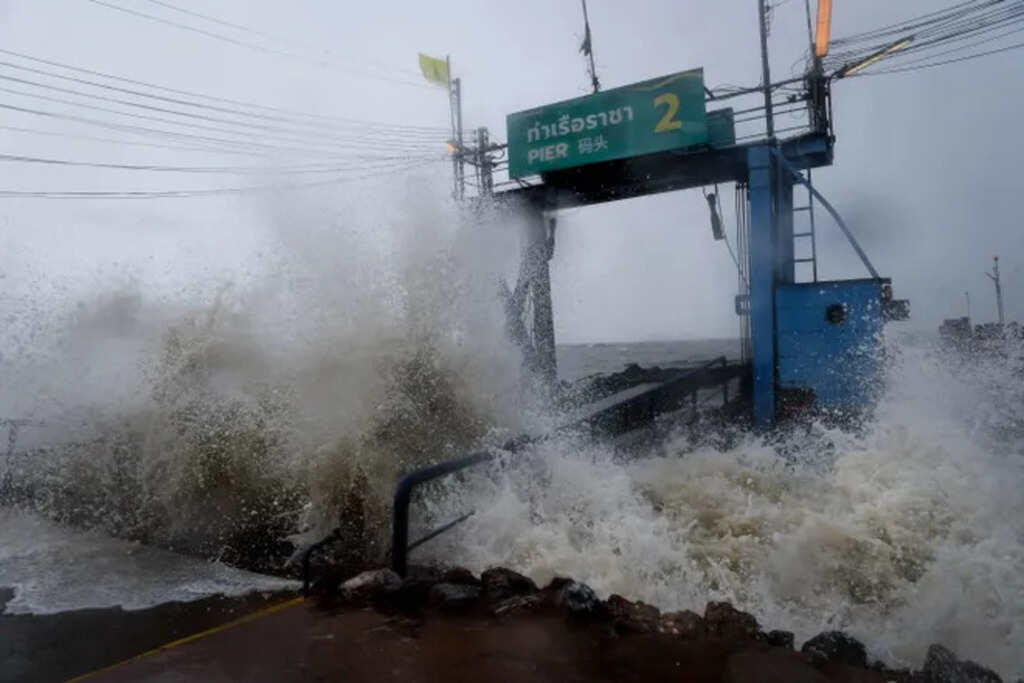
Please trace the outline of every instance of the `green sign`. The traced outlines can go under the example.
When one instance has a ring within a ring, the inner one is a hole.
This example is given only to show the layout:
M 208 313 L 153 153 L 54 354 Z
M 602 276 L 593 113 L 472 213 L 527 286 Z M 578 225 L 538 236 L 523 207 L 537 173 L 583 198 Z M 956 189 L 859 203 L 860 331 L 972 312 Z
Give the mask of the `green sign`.
M 696 69 L 508 115 L 507 122 L 510 177 L 518 177 L 594 163 L 709 143 L 709 128 L 705 116 L 703 69 Z
M 734 114 L 732 108 L 728 108 L 707 112 L 706 119 L 708 130 L 708 144 L 712 147 L 725 147 L 734 145 L 736 141 L 735 136 L 735 129 Z

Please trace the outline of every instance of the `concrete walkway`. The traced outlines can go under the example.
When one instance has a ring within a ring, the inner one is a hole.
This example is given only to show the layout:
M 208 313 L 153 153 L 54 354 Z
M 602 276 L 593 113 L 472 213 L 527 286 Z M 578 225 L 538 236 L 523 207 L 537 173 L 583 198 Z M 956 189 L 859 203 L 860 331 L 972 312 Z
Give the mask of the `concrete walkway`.
M 95 683 L 146 682 L 155 683 L 243 681 L 253 682 L 318 681 L 377 682 L 382 681 L 471 683 L 607 681 L 757 681 L 761 683 L 839 680 L 882 681 L 867 672 L 833 672 L 839 676 L 827 676 L 811 667 L 800 655 L 756 643 L 738 644 L 719 641 L 685 641 L 663 634 L 613 635 L 610 630 L 573 623 L 562 613 L 543 611 L 497 618 L 482 616 L 430 615 L 422 619 L 387 616 L 368 610 L 327 613 L 296 600 L 220 628 L 189 638 L 80 679 Z

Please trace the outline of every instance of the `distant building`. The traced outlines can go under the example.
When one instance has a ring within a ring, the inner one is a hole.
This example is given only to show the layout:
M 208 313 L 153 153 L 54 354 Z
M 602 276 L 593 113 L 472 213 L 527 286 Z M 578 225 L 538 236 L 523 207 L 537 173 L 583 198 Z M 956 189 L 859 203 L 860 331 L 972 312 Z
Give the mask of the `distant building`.
M 973 335 L 969 317 L 945 319 L 939 328 L 939 334 L 943 340 L 958 345 L 967 343 Z

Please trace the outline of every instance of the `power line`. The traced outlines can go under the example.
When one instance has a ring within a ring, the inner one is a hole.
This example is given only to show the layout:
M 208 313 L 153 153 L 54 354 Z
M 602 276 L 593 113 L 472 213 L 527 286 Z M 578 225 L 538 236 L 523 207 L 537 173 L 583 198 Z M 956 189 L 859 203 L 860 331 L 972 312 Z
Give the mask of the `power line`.
M 221 19 L 177 6 L 162 0 L 143 0 L 151 3 L 177 12 L 247 33 L 286 44 L 309 47 L 293 40 L 243 25 Z M 411 70 L 385 64 L 376 60 L 372 60 L 385 69 L 418 78 L 420 74 Z
M 222 107 L 176 98 L 168 97 L 133 89 L 121 87 L 66 75 L 43 69 L 39 69 L 0 60 L 0 66 L 72 82 L 106 90 L 119 92 L 141 97 L 208 110 L 270 121 L 281 121 L 318 129 L 363 130 L 373 132 L 401 132 L 405 134 L 436 135 L 441 132 L 447 132 L 447 128 L 378 124 L 354 120 L 335 122 L 331 121 L 323 122 L 304 121 L 297 117 L 263 114 L 239 109 Z
M 949 44 L 959 42 L 1021 24 L 1024 19 L 1024 1 L 991 0 L 983 5 L 971 5 L 932 20 L 933 26 L 923 30 L 901 34 L 909 44 L 883 55 L 887 61 L 904 61 L 908 56 L 928 52 L 935 56 L 935 50 Z M 828 61 L 831 68 L 843 62 L 850 63 L 862 60 L 869 55 L 878 54 L 879 44 L 866 47 L 833 53 Z M 993 40 L 1009 33 L 1005 32 L 988 40 Z
M 447 131 L 448 127 L 387 124 L 374 123 L 352 118 L 318 114 L 304 112 L 190 91 L 128 78 L 104 72 L 83 68 L 0 48 L 0 53 L 16 57 L 30 61 L 133 85 L 190 97 L 282 114 L 291 117 L 299 117 L 344 124 L 402 130 Z
M 260 174 L 283 175 L 325 173 L 333 173 L 364 168 L 385 167 L 392 167 L 395 161 L 408 161 L 407 157 L 381 157 L 370 160 L 354 161 L 347 164 L 318 167 L 282 167 L 276 168 L 272 166 L 255 167 L 207 166 L 175 166 L 148 164 L 129 164 L 58 159 L 0 153 L 0 162 L 9 162 L 61 166 L 84 167 L 114 170 L 160 172 L 256 175 Z M 442 160 L 446 156 L 435 154 L 428 157 L 424 154 L 423 161 Z
M 972 5 L 977 5 L 978 0 L 968 0 L 940 10 L 927 13 L 906 21 L 918 23 L 898 22 L 865 32 L 835 39 L 831 41 L 833 46 L 839 46 L 855 42 L 867 40 L 877 40 L 882 37 L 905 33 L 927 25 L 935 21 L 947 20 L 952 15 L 924 21 L 930 17 L 951 12 L 955 10 L 971 11 L 978 8 L 964 9 Z M 988 6 L 1002 2 L 1004 0 L 988 0 L 984 6 Z
M 921 63 L 937 57 L 962 51 L 981 46 L 1024 31 L 1024 26 L 978 41 L 947 50 L 938 52 L 913 60 L 900 60 L 899 64 L 904 66 Z
M 832 69 L 878 56 L 888 61 L 908 63 L 906 57 L 927 53 L 932 53 L 915 61 L 921 62 L 940 55 L 959 51 L 969 46 L 948 50 L 940 50 L 944 46 L 1000 31 L 998 35 L 970 44 L 975 46 L 1000 39 L 1018 31 L 1004 29 L 1024 23 L 1024 1 L 990 0 L 983 3 L 973 2 L 963 3 L 930 15 L 929 19 L 898 25 L 898 28 L 864 33 L 855 38 L 840 39 L 835 43 L 853 45 L 869 40 L 879 40 L 888 36 L 889 40 L 897 34 L 911 43 L 888 53 L 884 52 L 886 45 L 876 43 L 857 48 L 833 52 L 827 60 L 827 68 Z
M 982 57 L 1005 52 L 1017 49 L 1024 48 L 1024 43 L 1019 43 L 1009 46 L 959 58 L 941 61 L 917 66 L 899 67 L 886 69 L 868 73 L 857 74 L 853 77 L 869 76 L 914 71 L 944 65 L 966 61 Z
M 42 117 L 75 122 L 133 134 L 198 142 L 202 144 L 211 144 L 220 146 L 215 151 L 261 157 L 265 157 L 273 153 L 290 152 L 336 159 L 338 152 L 309 148 L 276 146 L 250 141 L 231 140 L 192 133 L 173 131 L 129 124 L 105 121 L 66 113 L 35 109 L 0 103 L 0 109 L 18 112 Z
M 342 135 L 337 132 L 328 133 L 322 130 L 303 131 L 296 129 L 210 115 L 142 103 L 54 85 L 7 75 L 0 74 L 0 79 L 49 90 L 116 104 L 169 114 L 186 118 L 195 119 L 267 131 L 291 133 L 318 140 L 324 138 L 331 140 L 371 140 L 382 135 L 386 132 L 373 130 L 361 131 L 357 130 L 347 131 Z M 446 138 L 438 133 L 422 133 L 412 134 L 402 132 L 403 139 L 411 141 L 415 140 L 434 143 L 443 142 Z M 0 67 L 11 66 L 7 63 L 0 61 Z M 391 131 L 387 138 L 394 139 L 395 133 Z
M 52 131 L 5 125 L 0 125 L 1 130 L 34 135 L 56 137 L 106 143 L 117 145 L 141 146 L 179 151 L 195 151 L 207 153 L 221 153 L 240 154 L 248 156 L 262 156 L 239 150 L 233 150 L 196 146 L 169 145 L 151 142 L 98 137 L 60 131 Z
M 199 123 L 194 123 L 130 112 L 29 92 L 0 87 L 0 91 L 41 100 L 74 106 L 142 120 L 158 122 L 178 126 L 241 136 L 251 136 L 253 131 L 242 131 Z M 394 150 L 421 150 L 431 147 L 427 142 L 374 141 L 329 139 L 324 146 L 364 150 L 383 148 Z M 296 142 L 308 144 L 322 142 L 307 136 L 289 136 L 279 134 L 270 137 L 271 141 L 292 144 Z M 220 138 L 218 142 L 249 146 L 268 146 L 249 140 L 227 140 Z
M 274 184 L 254 186 L 183 190 L 155 191 L 36 191 L 0 190 L 0 198 L 47 199 L 145 199 L 168 198 L 189 198 L 245 194 L 286 190 L 307 189 L 328 186 L 357 181 L 404 171 L 411 171 L 429 165 L 432 161 L 392 168 L 375 173 L 300 183 Z
M 218 33 L 194 26 L 156 16 L 101 0 L 85 0 L 91 3 L 141 18 L 195 33 L 237 46 L 268 54 L 286 57 L 312 63 L 318 66 L 324 66 L 328 61 L 309 58 L 300 55 L 240 40 Z M 339 69 L 361 77 L 379 80 L 412 87 L 422 88 L 430 90 L 438 90 L 427 84 L 363 72 L 345 66 L 334 65 Z
M 262 153 L 257 153 L 250 151 L 216 147 L 175 145 L 124 139 L 97 137 L 83 134 L 6 125 L 0 125 L 0 130 L 31 135 L 62 138 L 105 143 L 120 146 L 139 146 L 179 151 L 200 152 L 210 154 L 236 154 L 246 156 L 268 158 L 275 158 Z M 412 156 L 382 156 L 375 154 L 346 154 L 343 159 L 364 159 L 368 160 L 383 159 L 416 158 Z M 327 160 L 335 157 L 327 155 Z M 127 131 L 135 134 L 135 131 Z

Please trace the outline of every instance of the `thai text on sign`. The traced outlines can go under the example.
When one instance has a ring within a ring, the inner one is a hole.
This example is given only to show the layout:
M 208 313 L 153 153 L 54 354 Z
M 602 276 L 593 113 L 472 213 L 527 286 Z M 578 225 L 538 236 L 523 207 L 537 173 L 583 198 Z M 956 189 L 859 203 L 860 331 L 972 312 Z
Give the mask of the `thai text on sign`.
M 708 143 L 708 129 L 705 111 L 702 69 L 696 69 L 512 114 L 507 117 L 510 166 L 510 176 L 517 177 L 593 163 Z

